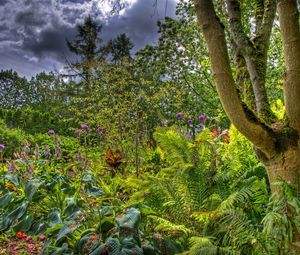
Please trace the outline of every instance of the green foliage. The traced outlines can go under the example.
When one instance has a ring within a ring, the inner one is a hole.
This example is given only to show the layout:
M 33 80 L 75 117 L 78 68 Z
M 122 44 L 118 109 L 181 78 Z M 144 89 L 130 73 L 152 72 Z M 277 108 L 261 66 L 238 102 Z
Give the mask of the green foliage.
M 1 100 L 0 104 L 0 108 L 13 109 L 17 109 L 26 106 L 30 103 L 30 99 L 29 97 L 32 91 L 25 77 L 20 77 L 17 73 L 12 70 L 1 70 L 0 75 L 0 84 L 1 98 L 5 99 L 6 100 Z
M 72 120 L 62 119 L 55 115 L 50 112 L 40 111 L 33 108 L 25 108 L 21 109 L 14 110 L 0 109 L 0 116 L 5 122 L 8 127 L 13 128 L 17 128 L 21 129 L 28 134 L 46 133 L 50 129 L 55 129 L 59 134 L 64 135 L 70 135 L 72 130 L 74 126 L 74 123 L 72 123 Z
M 24 132 L 22 130 L 18 129 L 12 129 L 8 128 L 2 119 L 0 119 L 0 143 L 5 145 L 5 149 L 3 151 L 3 156 L 6 157 L 10 156 L 16 151 L 20 150 L 26 137 Z

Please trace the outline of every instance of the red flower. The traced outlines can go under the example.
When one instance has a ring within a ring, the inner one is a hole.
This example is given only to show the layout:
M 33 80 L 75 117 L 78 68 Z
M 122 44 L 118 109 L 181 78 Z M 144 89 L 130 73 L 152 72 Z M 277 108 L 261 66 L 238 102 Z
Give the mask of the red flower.
M 213 129 L 212 132 L 212 139 L 215 139 L 216 138 L 221 134 L 220 131 L 216 130 L 218 129 Z
M 40 235 L 39 236 L 40 241 L 42 241 L 46 239 L 46 236 L 42 234 Z
M 21 232 L 17 232 L 16 235 L 18 238 L 26 238 L 27 236 L 25 233 Z

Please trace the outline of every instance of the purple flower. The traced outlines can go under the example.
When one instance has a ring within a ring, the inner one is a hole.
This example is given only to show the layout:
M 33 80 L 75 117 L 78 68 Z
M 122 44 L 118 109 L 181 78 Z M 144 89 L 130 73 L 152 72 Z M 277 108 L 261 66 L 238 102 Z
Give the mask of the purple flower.
M 90 130 L 88 125 L 86 124 L 82 124 L 81 127 L 81 129 L 85 131 L 89 131 Z
M 96 129 L 97 134 L 98 133 L 99 133 L 103 131 L 103 128 L 99 127 Z
M 107 135 L 108 133 L 108 131 L 104 128 L 98 127 L 96 130 L 97 133 L 102 133 L 100 134 Z
M 5 147 L 5 145 L 4 144 L 0 144 L 0 151 L 4 149 Z
M 48 135 L 54 135 L 55 133 L 56 132 L 52 129 L 51 129 L 49 130 L 48 131 Z
M 187 122 L 187 123 L 191 125 L 193 122 L 193 120 L 192 119 L 188 119 Z
M 177 113 L 176 116 L 177 119 L 179 119 L 184 116 L 183 115 L 182 113 Z
M 199 116 L 199 120 L 202 124 L 206 119 L 208 117 L 204 114 L 203 114 Z

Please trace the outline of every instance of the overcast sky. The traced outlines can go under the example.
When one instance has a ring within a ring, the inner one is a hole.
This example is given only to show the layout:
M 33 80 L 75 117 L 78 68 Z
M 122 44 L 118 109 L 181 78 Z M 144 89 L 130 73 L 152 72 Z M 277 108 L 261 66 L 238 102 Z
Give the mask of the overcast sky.
M 121 11 L 120 15 L 109 15 L 110 7 L 98 0 L 0 0 L 0 69 L 12 69 L 18 72 L 20 75 L 30 77 L 42 71 L 60 70 L 65 64 L 65 57 L 70 58 L 69 52 L 66 46 L 66 39 L 72 40 L 76 34 L 76 24 L 81 23 L 86 15 L 92 15 L 97 21 L 103 25 L 101 36 L 104 41 L 114 38 L 121 33 L 126 33 L 131 39 L 135 45 L 134 51 L 142 48 L 149 43 L 155 43 L 158 37 L 157 28 L 157 20 L 162 19 L 166 16 L 175 16 L 175 8 L 177 0 L 128 0 L 128 7 Z

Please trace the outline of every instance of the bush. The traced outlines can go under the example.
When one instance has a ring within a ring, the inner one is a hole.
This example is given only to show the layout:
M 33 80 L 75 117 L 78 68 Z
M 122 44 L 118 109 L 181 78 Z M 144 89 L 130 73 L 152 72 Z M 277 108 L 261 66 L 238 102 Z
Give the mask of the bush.
M 24 132 L 19 129 L 12 129 L 8 128 L 2 119 L 0 119 L 0 143 L 5 145 L 5 147 L 3 151 L 3 154 L 4 158 L 12 156 L 12 154 L 16 151 L 20 150 L 26 137 Z

